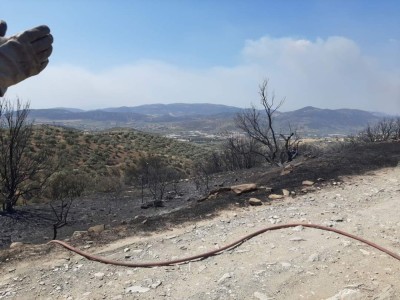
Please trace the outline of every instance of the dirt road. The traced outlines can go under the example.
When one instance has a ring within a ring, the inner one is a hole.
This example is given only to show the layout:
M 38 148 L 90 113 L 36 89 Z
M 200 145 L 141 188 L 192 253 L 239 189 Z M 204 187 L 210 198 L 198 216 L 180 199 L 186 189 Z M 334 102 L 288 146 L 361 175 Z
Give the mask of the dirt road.
M 307 228 L 297 227 L 263 234 L 234 249 L 207 259 L 176 266 L 142 269 L 111 266 L 89 261 L 58 247 L 47 254 L 20 261 L 12 261 L 0 264 L 0 299 L 315 299 L 400 299 L 400 261 L 368 246 L 333 233 Z M 88 251 L 112 259 L 130 261 L 151 261 L 171 259 L 203 252 L 219 247 L 253 231 L 274 224 L 302 222 L 332 226 L 367 239 L 400 254 L 400 166 L 378 170 L 364 175 L 341 178 L 341 183 L 332 182 L 324 189 L 275 201 L 269 205 L 241 208 L 222 212 L 218 217 L 195 224 L 186 224 L 178 228 L 151 235 L 127 238 L 102 247 L 97 247 L 89 242 L 83 247 Z

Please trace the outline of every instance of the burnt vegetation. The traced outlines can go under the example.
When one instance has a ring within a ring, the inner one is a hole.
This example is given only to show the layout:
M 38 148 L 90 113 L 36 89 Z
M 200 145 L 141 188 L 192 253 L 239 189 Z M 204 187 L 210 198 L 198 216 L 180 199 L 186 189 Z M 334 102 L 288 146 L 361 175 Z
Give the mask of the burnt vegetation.
M 81 200 L 92 195 L 103 195 L 108 201 L 88 204 L 99 211 L 99 216 L 92 215 L 91 221 L 99 219 L 103 212 L 110 218 L 116 218 L 115 209 L 128 211 L 134 215 L 139 215 L 141 211 L 153 211 L 178 202 L 182 209 L 167 216 L 159 216 L 158 220 L 175 223 L 181 221 L 201 218 L 232 203 L 232 199 L 224 198 L 217 204 L 188 205 L 194 199 L 201 199 L 213 190 L 238 183 L 254 182 L 279 188 L 295 188 L 301 185 L 301 180 L 307 179 L 316 180 L 320 177 L 334 178 L 343 174 L 351 174 L 388 165 L 399 159 L 396 155 L 400 139 L 400 118 L 386 119 L 368 126 L 358 134 L 329 141 L 321 139 L 311 142 L 302 140 L 296 129 L 296 120 L 289 121 L 286 128 L 278 128 L 275 122 L 277 113 L 284 103 L 284 99 L 276 100 L 275 94 L 268 91 L 268 79 L 259 86 L 261 110 L 255 106 L 238 112 L 234 120 L 236 132 L 227 134 L 224 141 L 210 145 L 199 145 L 188 142 L 182 142 L 157 135 L 124 128 L 95 132 L 83 131 L 69 128 L 46 125 L 35 125 L 29 121 L 29 105 L 4 99 L 0 104 L 0 201 L 1 205 L 0 222 L 11 224 L 6 220 L 36 219 L 39 214 L 52 231 L 52 239 L 58 238 L 60 229 L 65 227 L 76 228 L 76 217 L 87 203 Z M 296 173 L 281 177 L 281 171 L 287 167 L 299 164 Z M 376 149 L 388 149 L 388 154 L 376 155 Z M 121 205 L 122 197 L 129 199 Z M 149 229 L 155 227 L 148 221 Z M 28 211 L 40 211 L 31 215 Z M 128 189 L 132 194 L 124 194 Z M 132 207 L 139 211 L 132 212 Z
M 0 104 L 0 179 L 2 210 L 8 213 L 13 213 L 18 200 L 21 198 L 27 201 L 33 196 L 39 194 L 49 177 L 55 169 L 54 161 L 55 153 L 48 147 L 42 147 L 38 144 L 34 146 L 31 142 L 33 131 L 33 124 L 26 121 L 29 110 L 29 104 L 23 105 L 18 99 L 15 106 L 10 100 L 3 100 Z
M 368 124 L 368 126 L 357 135 L 351 137 L 351 140 L 356 143 L 371 143 L 393 141 L 400 141 L 400 117 L 396 118 L 385 118 L 376 124 L 372 125 Z

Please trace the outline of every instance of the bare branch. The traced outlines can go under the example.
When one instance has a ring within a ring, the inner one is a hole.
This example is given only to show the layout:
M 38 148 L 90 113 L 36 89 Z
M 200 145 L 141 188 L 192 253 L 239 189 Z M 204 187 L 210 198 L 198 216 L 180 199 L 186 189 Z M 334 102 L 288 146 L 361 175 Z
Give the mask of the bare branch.
M 29 109 L 29 103 L 23 104 L 18 98 L 14 103 L 6 99 L 0 100 L 0 183 L 1 187 L 0 192 L 3 210 L 10 213 L 14 211 L 14 207 L 19 198 L 24 195 L 30 194 L 41 190 L 47 179 L 53 171 L 52 169 L 53 165 L 51 159 L 52 155 L 47 151 L 43 150 L 34 153 L 30 151 L 31 142 L 31 138 L 33 134 L 33 123 L 28 121 Z
M 282 155 L 280 153 L 289 147 L 289 141 L 292 136 L 287 140 L 283 139 L 284 143 L 280 140 L 280 136 L 276 134 L 274 126 L 274 113 L 283 105 L 285 98 L 281 99 L 276 105 L 276 100 L 275 93 L 269 96 L 268 89 L 268 78 L 259 85 L 259 93 L 260 99 L 263 109 L 262 113 L 253 106 L 249 109 L 243 111 L 237 114 L 235 121 L 236 126 L 243 131 L 251 139 L 258 142 L 263 146 L 263 150 L 258 149 L 253 153 L 257 153 L 265 158 L 268 163 L 281 163 L 281 159 Z

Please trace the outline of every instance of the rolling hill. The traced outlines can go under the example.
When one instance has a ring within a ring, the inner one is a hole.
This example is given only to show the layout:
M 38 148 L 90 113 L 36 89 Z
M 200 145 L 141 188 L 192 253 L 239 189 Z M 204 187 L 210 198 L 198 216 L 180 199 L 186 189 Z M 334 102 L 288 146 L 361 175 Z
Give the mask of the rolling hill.
M 235 115 L 243 109 L 237 107 L 211 104 L 156 104 L 128 107 L 110 108 L 86 111 L 81 111 L 77 109 L 64 109 L 60 108 L 52 109 L 31 109 L 30 117 L 40 124 L 54 124 L 89 130 L 101 130 L 116 127 L 126 127 L 151 132 L 166 134 L 195 130 L 210 133 L 218 133 L 235 129 L 233 119 Z M 309 106 L 298 110 L 276 113 L 276 125 L 279 130 L 285 131 L 290 126 L 303 135 L 311 135 L 324 136 L 332 134 L 352 134 L 364 128 L 369 124 L 375 123 L 383 117 L 378 114 L 354 109 L 322 109 Z

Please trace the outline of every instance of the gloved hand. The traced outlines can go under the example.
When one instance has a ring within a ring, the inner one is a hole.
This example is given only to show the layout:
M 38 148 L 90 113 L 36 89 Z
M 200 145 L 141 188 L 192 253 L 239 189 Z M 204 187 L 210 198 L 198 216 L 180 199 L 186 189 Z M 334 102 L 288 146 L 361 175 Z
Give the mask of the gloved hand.
M 3 96 L 7 88 L 31 76 L 37 75 L 39 73 L 46 67 L 49 61 L 48 59 L 52 52 L 52 48 L 53 38 L 48 27 L 44 25 L 36 27 L 13 36 L 6 38 L 4 37 L 7 27 L 6 22 L 0 22 L 0 96 Z
M 1 20 L 0 21 L 0 46 L 6 42 L 7 40 L 7 39 L 3 37 L 5 36 L 7 29 L 7 25 L 5 21 Z M 5 93 L 7 89 L 0 86 L 0 96 L 2 97 Z
M 4 39 L 5 34 L 7 30 L 7 25 L 5 21 L 1 20 L 0 21 L 0 45 L 4 43 L 6 39 L 5 37 Z

